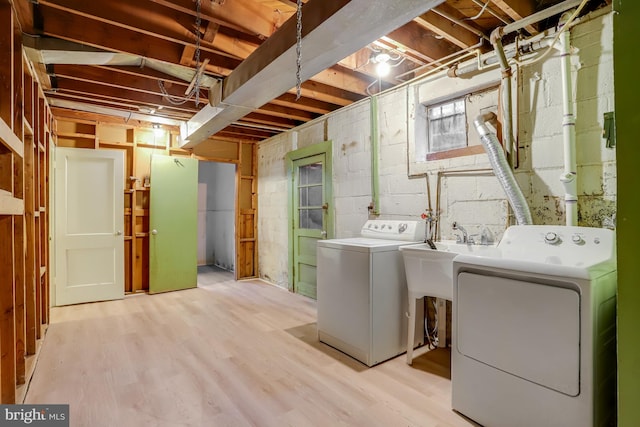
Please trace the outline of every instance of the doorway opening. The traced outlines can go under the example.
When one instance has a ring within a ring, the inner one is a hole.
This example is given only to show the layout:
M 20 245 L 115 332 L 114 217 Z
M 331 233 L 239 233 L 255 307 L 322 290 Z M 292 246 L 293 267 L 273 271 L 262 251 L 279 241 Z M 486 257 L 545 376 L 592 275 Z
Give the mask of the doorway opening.
M 235 261 L 236 230 L 235 226 L 236 212 L 236 165 L 232 163 L 225 163 L 199 160 L 198 186 L 198 271 L 207 266 L 235 273 L 236 266 Z

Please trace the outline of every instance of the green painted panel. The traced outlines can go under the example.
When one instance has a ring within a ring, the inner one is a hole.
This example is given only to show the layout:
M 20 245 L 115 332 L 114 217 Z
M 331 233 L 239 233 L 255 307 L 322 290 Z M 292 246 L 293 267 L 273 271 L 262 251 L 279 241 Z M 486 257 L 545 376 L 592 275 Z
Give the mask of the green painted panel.
M 632 1 L 614 0 L 614 35 L 615 127 L 616 134 L 617 166 L 617 227 L 618 293 L 618 425 L 622 427 L 632 427 L 640 425 L 640 408 L 638 404 L 640 393 L 640 282 L 638 270 L 638 242 L 640 242 L 640 199 L 638 195 L 638 164 L 640 164 L 640 146 L 637 142 L 640 125 L 640 110 L 638 106 L 638 71 L 640 63 L 635 52 L 640 35 L 640 2 L 636 0 Z
M 332 163 L 332 144 L 330 140 L 321 143 L 315 144 L 290 152 L 286 154 L 288 179 L 289 241 L 289 289 L 293 291 L 316 299 L 316 245 L 318 240 L 333 237 Z
M 299 251 L 299 255 L 306 255 L 310 257 L 315 260 L 316 258 L 317 247 L 317 243 L 318 237 L 314 237 L 300 236 L 298 242 Z
M 197 212 L 198 160 L 188 158 L 176 158 L 159 155 L 153 155 L 151 163 L 150 228 L 152 232 L 150 239 L 150 279 L 149 292 L 156 293 L 197 287 Z
M 297 293 L 307 296 L 314 299 L 316 298 L 316 271 L 315 258 L 314 260 L 314 265 L 310 265 L 302 263 L 298 263 L 298 276 L 297 280 L 296 289 Z

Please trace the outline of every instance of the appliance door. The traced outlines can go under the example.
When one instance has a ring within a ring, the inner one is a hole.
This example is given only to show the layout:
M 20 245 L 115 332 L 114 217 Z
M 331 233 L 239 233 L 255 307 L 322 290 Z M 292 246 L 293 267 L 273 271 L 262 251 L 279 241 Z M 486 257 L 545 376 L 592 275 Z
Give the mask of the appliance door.
M 365 363 L 369 363 L 371 339 L 371 319 L 370 292 L 371 278 L 370 253 L 357 250 L 338 249 L 318 244 L 317 257 L 317 320 L 319 339 L 324 342 Z
M 467 357 L 520 378 L 570 396 L 577 396 L 580 391 L 580 296 L 576 290 L 509 278 L 488 276 L 462 271 L 458 276 L 455 298 L 457 298 L 457 351 Z

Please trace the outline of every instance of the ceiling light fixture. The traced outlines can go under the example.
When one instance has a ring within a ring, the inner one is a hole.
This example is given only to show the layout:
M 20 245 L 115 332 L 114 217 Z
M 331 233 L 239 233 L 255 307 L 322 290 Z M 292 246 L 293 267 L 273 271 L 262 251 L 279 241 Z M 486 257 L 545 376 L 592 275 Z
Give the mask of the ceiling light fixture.
M 376 65 L 375 69 L 377 74 L 380 78 L 388 76 L 392 68 L 400 64 L 391 64 L 390 62 L 401 58 L 398 54 L 398 58 L 392 58 L 390 54 L 386 52 L 377 52 L 371 57 L 371 62 L 375 63 Z
M 163 135 L 164 133 L 164 131 L 159 123 L 153 123 L 152 126 L 154 134 L 155 137 L 159 137 Z

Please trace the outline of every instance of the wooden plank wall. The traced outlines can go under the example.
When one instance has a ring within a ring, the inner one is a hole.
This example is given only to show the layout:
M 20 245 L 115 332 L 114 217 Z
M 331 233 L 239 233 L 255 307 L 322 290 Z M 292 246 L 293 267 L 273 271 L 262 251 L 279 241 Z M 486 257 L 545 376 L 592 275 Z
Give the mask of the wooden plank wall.
M 125 192 L 124 196 L 125 236 L 125 293 L 148 292 L 149 284 L 149 188 L 144 186 L 144 181 L 150 174 L 149 168 L 151 155 L 159 154 L 180 157 L 192 157 L 202 160 L 236 164 L 236 278 L 257 277 L 256 220 L 256 180 L 255 144 L 237 140 L 209 140 L 198 146 L 193 152 L 180 149 L 178 139 L 179 129 L 163 126 L 159 130 L 153 129 L 153 123 L 122 119 L 96 114 L 52 108 L 56 124 L 54 132 L 57 146 L 87 149 L 112 149 L 123 150 L 125 155 Z
M 38 351 L 49 317 L 48 295 L 49 289 L 48 214 L 46 200 L 48 180 L 48 160 L 46 146 L 48 139 L 50 114 L 39 85 L 23 54 L 22 47 L 21 29 L 11 4 L 6 0 L 0 0 L 0 362 L 0 403 L 19 403 L 23 400 L 27 383 L 33 372 Z

